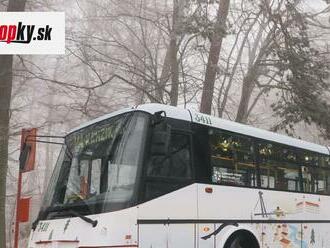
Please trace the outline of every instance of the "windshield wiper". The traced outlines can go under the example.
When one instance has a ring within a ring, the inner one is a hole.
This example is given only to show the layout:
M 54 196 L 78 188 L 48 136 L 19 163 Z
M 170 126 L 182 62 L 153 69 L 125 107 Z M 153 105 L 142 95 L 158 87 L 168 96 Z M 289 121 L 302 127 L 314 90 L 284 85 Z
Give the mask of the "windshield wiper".
M 89 223 L 91 223 L 93 226 L 94 228 L 97 224 L 97 223 L 96 219 L 95 221 L 89 218 L 82 215 L 76 211 L 71 208 L 76 207 L 81 207 L 86 205 L 84 204 L 78 204 L 75 206 L 51 206 L 47 207 L 46 209 L 40 212 L 37 218 L 32 224 L 32 230 L 35 230 L 38 224 L 41 219 L 46 219 L 47 216 L 51 213 L 55 212 L 59 212 L 62 217 L 64 217 L 68 215 L 64 213 L 69 213 L 74 216 L 79 217 L 84 217 L 82 219 Z
M 92 219 L 82 215 L 76 211 L 71 209 L 70 209 L 66 212 L 64 212 L 65 213 L 69 213 L 69 214 L 74 216 L 77 217 L 78 217 L 85 221 L 89 223 L 95 228 L 98 223 L 98 221 L 96 220 L 92 220 Z M 32 224 L 32 230 L 35 230 L 38 224 L 38 223 L 40 220 L 41 219 L 39 215 L 38 217 Z M 67 214 L 63 214 L 63 213 L 63 211 L 60 215 L 61 215 L 61 217 L 67 216 L 65 215 Z
M 97 220 L 93 220 L 90 218 L 82 215 L 78 212 L 75 211 L 71 209 L 68 212 L 72 215 L 78 217 L 87 222 L 91 224 L 92 224 L 93 228 L 94 226 L 95 228 L 98 223 L 98 221 Z

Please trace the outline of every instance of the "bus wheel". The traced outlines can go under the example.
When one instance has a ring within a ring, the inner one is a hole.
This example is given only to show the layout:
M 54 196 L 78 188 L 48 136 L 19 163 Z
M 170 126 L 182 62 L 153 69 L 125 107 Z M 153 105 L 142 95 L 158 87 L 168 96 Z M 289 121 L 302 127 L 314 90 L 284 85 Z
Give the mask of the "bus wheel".
M 257 240 L 251 232 L 243 230 L 241 230 L 233 233 L 226 242 L 224 248 L 260 248 L 260 247 Z

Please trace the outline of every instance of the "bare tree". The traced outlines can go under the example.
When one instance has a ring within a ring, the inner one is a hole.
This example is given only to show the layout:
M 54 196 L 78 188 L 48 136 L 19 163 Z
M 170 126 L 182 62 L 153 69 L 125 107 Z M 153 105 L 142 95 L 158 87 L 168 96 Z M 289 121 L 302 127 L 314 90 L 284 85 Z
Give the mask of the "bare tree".
M 8 163 L 8 140 L 9 130 L 10 108 L 11 97 L 12 87 L 13 55 L 0 55 L 0 247 L 6 247 L 5 213 L 6 189 L 6 179 Z M 9 0 L 8 4 L 7 11 L 24 11 L 25 7 L 26 0 Z
M 230 0 L 221 0 L 219 6 L 217 14 L 217 18 L 213 34 L 211 38 L 211 42 L 210 47 L 208 60 L 206 68 L 205 77 L 204 81 L 201 101 L 200 110 L 203 113 L 211 114 L 212 103 L 213 97 L 215 80 L 218 69 L 218 65 L 219 57 L 223 39 L 224 39 L 226 32 L 226 22 L 229 10 Z

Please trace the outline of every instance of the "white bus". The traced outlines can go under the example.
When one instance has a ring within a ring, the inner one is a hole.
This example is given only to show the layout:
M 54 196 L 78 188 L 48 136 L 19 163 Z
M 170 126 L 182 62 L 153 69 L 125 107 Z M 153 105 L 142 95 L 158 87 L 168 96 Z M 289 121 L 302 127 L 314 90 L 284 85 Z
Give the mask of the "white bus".
M 256 248 L 330 247 L 330 166 L 329 151 L 326 147 L 184 109 L 158 104 L 146 104 L 112 113 L 74 129 L 65 137 L 65 144 L 60 154 L 41 209 L 38 218 L 34 223 L 29 240 L 29 248 L 108 248 L 112 247 L 167 248 Z

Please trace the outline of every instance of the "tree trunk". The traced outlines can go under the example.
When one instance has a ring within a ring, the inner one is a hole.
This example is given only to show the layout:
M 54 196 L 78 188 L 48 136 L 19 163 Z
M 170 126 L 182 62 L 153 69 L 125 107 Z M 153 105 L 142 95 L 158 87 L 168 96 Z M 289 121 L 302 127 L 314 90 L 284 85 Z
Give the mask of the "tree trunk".
M 156 84 L 155 93 L 155 97 L 160 103 L 164 103 L 164 94 L 165 88 L 170 76 L 170 51 L 169 46 L 166 51 L 166 52 L 163 65 L 162 68 L 161 75 L 159 80 L 159 84 Z
M 170 103 L 172 106 L 176 106 L 178 102 L 178 97 L 179 77 L 179 65 L 177 56 L 178 50 L 177 38 L 179 25 L 180 25 L 180 11 L 181 13 L 183 7 L 182 2 L 185 2 L 181 0 L 180 0 L 181 2 L 179 5 L 179 0 L 174 0 L 173 3 L 173 11 L 172 24 L 172 28 L 170 36 L 170 43 L 169 47 L 170 51 L 170 56 L 169 61 L 170 59 L 171 77 L 171 84 L 170 99 Z
M 13 58 L 12 55 L 0 55 L 0 247 L 6 247 L 6 228 L 5 220 L 6 192 L 6 179 L 8 163 L 8 137 L 9 131 L 10 105 L 12 85 L 12 62 Z
M 6 223 L 5 212 L 6 200 L 6 179 L 8 164 L 8 150 L 9 130 L 10 108 L 11 97 L 12 87 L 12 77 L 13 55 L 0 55 L 0 247 L 6 247 Z M 26 0 L 9 0 L 7 11 L 23 11 L 25 8 L 25 4 Z
M 214 85 L 217 71 L 217 68 L 222 42 L 226 32 L 226 20 L 228 15 L 230 0 L 221 0 L 219 4 L 219 10 L 218 8 L 217 18 L 213 35 L 211 38 L 211 42 L 206 70 L 205 78 L 203 86 L 202 97 L 201 101 L 200 112 L 208 114 L 211 114 L 211 110 L 214 90 Z
M 238 122 L 243 123 L 247 123 L 248 115 L 248 109 L 251 96 L 252 93 L 255 86 L 255 81 L 258 77 L 256 72 L 254 68 L 251 68 L 248 73 L 244 78 L 243 80 L 242 91 L 241 97 L 237 113 L 235 121 Z
M 178 97 L 179 77 L 179 69 L 177 57 L 177 41 L 176 36 L 175 38 L 171 38 L 170 47 L 170 54 L 171 74 L 171 83 L 170 100 L 170 104 L 173 106 L 177 106 L 178 101 Z M 175 36 L 175 34 L 171 35 L 174 36 Z
M 260 76 L 260 69 L 259 65 L 261 58 L 266 57 L 270 53 L 270 49 L 268 49 L 271 45 L 273 41 L 273 35 L 274 29 L 271 29 L 265 40 L 261 43 L 262 35 L 264 30 L 262 25 L 260 27 L 253 45 L 252 49 L 249 54 L 248 70 L 243 80 L 242 91 L 237 113 L 235 120 L 237 122 L 243 123 L 247 123 L 249 115 L 249 105 L 252 93 L 256 85 L 256 82 Z M 258 52 L 257 54 L 257 50 L 259 46 L 261 46 Z

